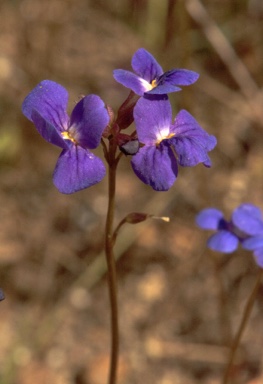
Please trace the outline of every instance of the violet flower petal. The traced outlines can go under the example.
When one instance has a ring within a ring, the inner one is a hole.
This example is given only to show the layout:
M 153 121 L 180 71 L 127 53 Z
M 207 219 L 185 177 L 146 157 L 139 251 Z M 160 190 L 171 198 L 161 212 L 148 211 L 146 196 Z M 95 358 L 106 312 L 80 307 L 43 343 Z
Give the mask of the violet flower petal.
M 184 69 L 173 69 L 166 72 L 159 77 L 158 81 L 158 85 L 167 84 L 169 84 L 177 86 L 185 86 L 190 85 L 197 81 L 198 77 L 199 79 L 199 74 L 196 72 L 190 70 Z
M 162 74 L 157 80 L 157 86 L 151 90 L 148 91 L 147 94 L 166 94 L 168 93 L 180 91 L 182 89 L 178 86 L 185 86 L 193 84 L 198 78 L 199 74 L 195 72 L 189 70 L 183 69 L 173 69 Z
M 71 145 L 70 141 L 64 139 L 61 135 L 60 131 L 51 123 L 47 120 L 42 117 L 36 110 L 32 110 L 31 118 L 32 122 L 36 125 L 37 130 L 46 141 L 58 146 L 61 148 L 66 149 Z
M 85 148 L 93 149 L 97 147 L 100 143 L 103 132 L 109 122 L 109 115 L 105 107 L 104 103 L 100 97 L 96 95 L 88 95 L 80 100 L 75 107 L 72 112 L 70 120 L 70 126 L 69 131 L 74 137 L 79 145 Z
M 142 48 L 139 48 L 135 53 L 132 59 L 132 67 L 135 72 L 142 78 L 144 79 L 149 83 L 150 83 L 159 76 L 163 73 L 163 70 L 154 57 L 146 50 Z
M 253 236 L 246 239 L 242 241 L 242 247 L 247 250 L 253 250 L 253 251 L 259 248 L 263 248 L 263 237 L 262 235 L 260 236 Z
M 174 123 L 171 127 L 171 131 L 176 135 L 170 139 L 170 142 L 173 146 L 178 156 L 178 161 L 181 166 L 194 166 L 199 163 L 203 163 L 207 166 L 209 166 L 210 162 L 209 156 L 207 154 L 208 151 L 212 150 L 215 146 L 217 142 L 216 138 L 212 135 L 210 135 L 202 129 L 194 118 L 185 110 L 181 110 L 177 115 Z
M 141 148 L 137 154 L 133 156 L 131 162 L 133 170 L 140 180 L 149 185 L 156 191 L 166 191 L 172 186 L 176 179 L 178 173 L 178 169 L 176 160 L 172 151 L 169 146 L 161 145 L 157 148 L 153 146 L 145 146 Z
M 223 213 L 219 210 L 215 208 L 209 208 L 202 210 L 196 217 L 196 222 L 199 227 L 203 229 L 210 230 L 218 230 L 221 223 L 224 219 Z
M 25 99 L 22 105 L 22 112 L 29 120 L 33 121 L 32 118 L 33 111 L 37 111 L 37 113 L 51 125 L 53 125 L 55 129 L 61 132 L 67 129 L 69 119 L 66 110 L 68 102 L 68 93 L 65 88 L 55 82 L 48 80 L 44 80 L 37 85 L 28 95 Z
M 153 100 L 144 98 L 140 98 L 137 103 L 134 109 L 134 119 L 136 127 L 138 138 L 140 142 L 149 145 L 156 145 L 157 142 L 160 141 L 168 136 L 170 132 L 170 127 L 172 116 L 172 109 L 169 101 L 166 95 L 159 99 Z
M 207 246 L 212 250 L 224 253 L 231 253 L 237 249 L 239 241 L 237 237 L 233 234 L 227 230 L 223 230 L 216 233 L 209 238 L 207 242 Z
M 158 85 L 150 90 L 146 91 L 145 90 L 145 95 L 162 95 L 170 93 L 175 92 L 181 91 L 181 88 L 177 86 L 167 83 L 166 84 Z
M 263 224 L 262 215 L 260 209 L 255 206 L 251 204 L 243 204 L 241 205 L 235 209 L 232 215 L 232 220 L 235 226 L 241 231 L 249 235 L 255 235 L 263 233 Z
M 105 167 L 101 159 L 96 156 L 89 151 L 79 146 L 72 145 L 70 150 L 63 150 L 57 162 L 53 176 L 53 181 L 58 190 L 62 193 L 66 194 L 70 194 L 89 187 L 101 181 L 104 177 L 106 173 Z
M 261 268 L 263 268 L 263 247 L 259 249 L 257 249 L 254 253 L 254 258 L 257 265 Z
M 149 83 L 147 81 L 133 73 L 129 71 L 120 69 L 117 69 L 113 71 L 113 76 L 115 80 L 124 86 L 130 89 L 135 93 L 140 96 L 143 96 L 145 92 L 152 88 L 151 87 Z

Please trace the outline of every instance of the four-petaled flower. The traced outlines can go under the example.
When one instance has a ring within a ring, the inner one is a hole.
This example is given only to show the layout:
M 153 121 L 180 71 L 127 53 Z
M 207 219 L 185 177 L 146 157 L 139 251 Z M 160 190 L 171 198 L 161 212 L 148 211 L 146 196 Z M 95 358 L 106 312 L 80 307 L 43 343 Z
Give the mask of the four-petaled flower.
M 69 194 L 91 186 L 101 181 L 105 175 L 106 171 L 102 160 L 90 152 L 90 149 L 95 149 L 100 143 L 103 132 L 109 121 L 109 116 L 104 104 L 100 97 L 95 95 L 90 95 L 86 96 L 79 101 L 74 108 L 70 117 L 67 114 L 66 110 L 68 102 L 68 93 L 64 87 L 52 81 L 44 80 L 35 87 L 25 99 L 22 106 L 22 110 L 25 116 L 34 123 L 38 131 L 44 139 L 62 149 L 54 171 L 53 180 L 55 185 L 61 193 Z
M 170 103 L 166 95 L 161 98 L 154 100 L 140 98 L 134 109 L 134 118 L 139 142 L 143 145 L 139 150 L 137 154 L 132 157 L 131 164 L 136 175 L 146 184 L 150 185 L 154 190 L 161 191 L 166 191 L 172 186 L 176 179 L 178 172 L 178 163 L 182 166 L 194 166 L 201 162 L 208 167 L 211 165 L 207 152 L 213 149 L 216 144 L 216 138 L 203 130 L 192 116 L 186 110 L 181 110 L 178 114 L 173 124 L 172 121 L 172 111 Z
M 261 212 L 259 208 L 251 204 L 246 203 L 241 205 L 234 210 L 230 221 L 227 221 L 221 211 L 215 208 L 208 208 L 201 211 L 196 218 L 197 225 L 203 229 L 218 231 L 208 239 L 207 246 L 213 250 L 225 253 L 231 253 L 237 249 L 239 242 L 245 249 L 256 249 L 258 244 L 257 241 L 258 237 L 257 235 L 263 234 L 263 221 Z M 263 255 L 263 240 L 262 242 L 262 250 L 260 255 L 261 259 Z M 260 262 L 263 262 L 262 258 Z
M 180 86 L 185 86 L 193 84 L 197 80 L 199 76 L 196 72 L 184 69 L 174 69 L 164 72 L 162 68 L 151 54 L 143 48 L 136 51 L 132 59 L 132 67 L 135 73 L 126 70 L 118 69 L 114 70 L 113 75 L 116 81 L 129 88 L 138 95 L 143 96 L 144 94 L 159 95 L 167 94 L 173 92 L 179 91 L 181 90 Z

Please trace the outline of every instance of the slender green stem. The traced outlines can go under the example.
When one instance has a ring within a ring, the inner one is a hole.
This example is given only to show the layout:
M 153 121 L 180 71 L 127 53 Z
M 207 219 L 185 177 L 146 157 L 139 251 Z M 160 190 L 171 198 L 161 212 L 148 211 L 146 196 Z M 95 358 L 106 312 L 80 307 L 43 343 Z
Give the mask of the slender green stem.
M 249 297 L 244 310 L 242 319 L 237 333 L 234 339 L 229 358 L 228 362 L 223 379 L 223 384 L 227 384 L 228 383 L 231 370 L 235 355 L 237 349 L 239 345 L 246 325 L 252 310 L 258 291 L 259 287 L 260 287 L 263 274 L 263 269 L 260 269 L 253 289 Z
M 115 159 L 114 161 L 115 153 L 114 149 L 112 154 L 111 152 L 112 162 L 109 158 L 108 188 L 108 206 L 106 222 L 105 233 L 105 251 L 107 263 L 108 273 L 108 280 L 109 294 L 111 313 L 111 359 L 110 364 L 108 384 L 115 384 L 117 377 L 118 358 L 119 342 L 118 315 L 117 289 L 116 268 L 114 254 L 113 249 L 114 243 L 112 239 L 113 225 L 115 206 L 116 173 L 117 162 Z

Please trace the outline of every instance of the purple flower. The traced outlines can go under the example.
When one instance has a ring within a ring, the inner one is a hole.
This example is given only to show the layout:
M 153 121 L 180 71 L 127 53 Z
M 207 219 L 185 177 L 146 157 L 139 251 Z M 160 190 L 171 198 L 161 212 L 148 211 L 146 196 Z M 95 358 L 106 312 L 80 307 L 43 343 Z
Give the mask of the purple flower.
M 143 96 L 144 94 L 161 95 L 182 90 L 179 86 L 186 86 L 194 83 L 198 79 L 199 75 L 195 72 L 184 69 L 175 69 L 165 72 L 155 59 L 149 52 L 142 48 L 136 51 L 132 59 L 132 68 L 136 74 L 129 71 L 120 69 L 114 70 L 113 75 L 116 81 L 129 88 L 138 95 Z
M 83 98 L 78 102 L 74 108 L 70 117 L 67 114 L 66 110 L 68 102 L 68 93 L 64 87 L 52 81 L 44 80 L 35 87 L 24 100 L 22 107 L 23 114 L 34 123 L 38 131 L 44 139 L 62 149 L 54 171 L 53 178 L 54 184 L 61 193 L 69 194 L 91 186 L 101 181 L 106 172 L 105 167 L 101 159 L 90 152 L 90 149 L 95 149 L 100 143 L 102 134 L 109 121 L 109 115 L 102 100 L 97 95 L 90 95 Z
M 251 243 L 247 243 L 250 238 L 261 233 L 263 236 L 263 222 L 261 212 L 257 207 L 251 204 L 242 204 L 234 210 L 230 221 L 225 220 L 223 214 L 220 210 L 213 208 L 205 209 L 198 214 L 196 218 L 197 225 L 203 229 L 218 231 L 208 239 L 207 246 L 213 250 L 225 253 L 231 253 L 237 249 L 239 242 L 243 245 L 252 246 Z
M 172 186 L 176 179 L 178 172 L 178 163 L 182 166 L 194 166 L 201 162 L 208 167 L 211 165 L 207 152 L 213 149 L 216 145 L 216 141 L 215 137 L 208 134 L 201 128 L 193 117 L 186 110 L 181 110 L 178 114 L 173 124 L 172 121 L 172 111 L 170 103 L 166 95 L 160 99 L 152 100 L 143 98 L 139 99 L 134 109 L 134 118 L 139 142 L 143 145 L 132 159 L 131 164 L 136 175 L 146 184 L 150 185 L 154 190 L 161 191 L 166 191 Z

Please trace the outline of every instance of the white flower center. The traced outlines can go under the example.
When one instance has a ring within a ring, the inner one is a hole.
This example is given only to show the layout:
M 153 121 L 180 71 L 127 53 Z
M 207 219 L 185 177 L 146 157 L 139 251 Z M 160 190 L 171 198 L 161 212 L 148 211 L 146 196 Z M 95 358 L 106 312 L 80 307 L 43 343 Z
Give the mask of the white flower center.
M 156 143 L 157 145 L 161 143 L 163 140 L 168 139 L 169 139 L 175 136 L 175 133 L 170 133 L 170 131 L 169 127 L 165 127 L 157 133 L 156 138 Z
M 143 87 L 145 92 L 147 92 L 151 90 L 157 86 L 156 80 L 154 80 L 150 83 L 144 79 L 140 78 L 140 81 Z

